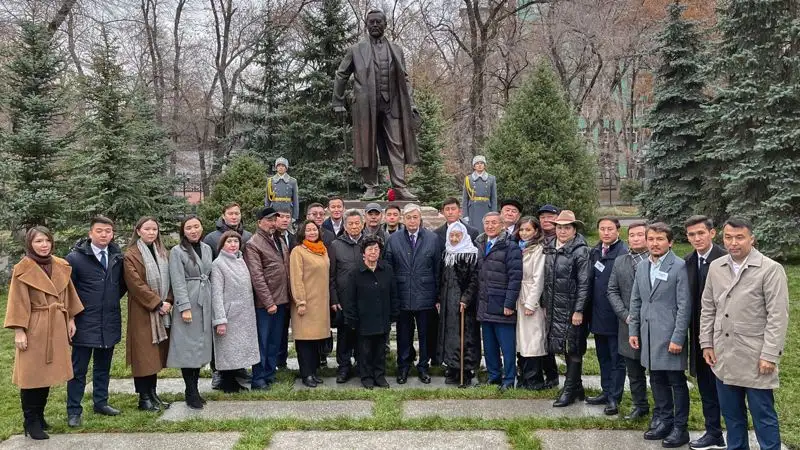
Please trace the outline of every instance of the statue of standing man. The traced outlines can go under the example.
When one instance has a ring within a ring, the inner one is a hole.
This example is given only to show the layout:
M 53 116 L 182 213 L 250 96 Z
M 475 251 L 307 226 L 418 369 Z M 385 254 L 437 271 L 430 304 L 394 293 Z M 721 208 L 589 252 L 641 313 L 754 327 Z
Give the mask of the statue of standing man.
M 337 114 L 345 113 L 345 86 L 352 74 L 354 78 L 354 100 L 352 104 L 353 138 L 355 165 L 360 168 L 365 190 L 363 200 L 377 199 L 378 171 L 380 165 L 388 165 L 391 183 L 399 200 L 418 200 L 409 190 L 405 181 L 405 164 L 418 164 L 419 158 L 415 132 L 419 124 L 419 115 L 413 102 L 402 50 L 383 36 L 387 25 L 386 16 L 382 10 L 373 9 L 366 14 L 366 26 L 369 36 L 348 49 L 337 71 L 334 83 L 333 106 Z

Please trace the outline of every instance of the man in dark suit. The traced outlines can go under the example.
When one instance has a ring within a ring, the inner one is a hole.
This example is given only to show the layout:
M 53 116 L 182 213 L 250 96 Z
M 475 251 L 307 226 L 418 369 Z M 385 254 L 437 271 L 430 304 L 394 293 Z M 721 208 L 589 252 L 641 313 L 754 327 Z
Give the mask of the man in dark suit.
M 705 216 L 697 215 L 688 218 L 685 224 L 687 238 L 694 250 L 685 257 L 690 291 L 693 306 L 690 331 L 690 374 L 696 378 L 702 402 L 703 413 L 705 421 L 705 434 L 689 444 L 690 448 L 695 450 L 716 449 L 726 449 L 726 444 L 722 432 L 720 407 L 716 385 L 716 377 L 711 368 L 704 359 L 699 343 L 699 326 L 701 314 L 701 298 L 705 285 L 710 263 L 728 253 L 723 248 L 713 243 L 713 239 L 716 234 L 712 220 Z
M 292 208 L 287 205 L 281 205 L 276 208 L 278 214 L 278 218 L 276 222 L 276 231 L 275 235 L 276 241 L 281 247 L 285 247 L 289 254 L 296 244 L 296 239 L 294 234 L 289 231 L 289 227 L 292 221 Z M 279 368 L 286 368 L 288 356 L 288 334 L 290 323 L 290 314 L 286 314 L 284 320 L 277 366 Z
M 330 215 L 329 219 L 325 219 L 321 226 L 326 229 L 334 233 L 337 238 L 344 233 L 345 229 L 343 218 L 344 210 L 344 203 L 342 198 L 337 196 L 331 196 L 328 201 L 328 211 Z
M 433 231 L 439 238 L 441 242 L 442 248 L 444 248 L 446 244 L 448 226 L 457 221 L 459 221 L 464 224 L 471 239 L 474 243 L 480 233 L 475 227 L 473 227 L 461 220 L 461 213 L 462 213 L 460 201 L 454 197 L 450 197 L 445 199 L 442 206 L 442 212 L 447 222 Z

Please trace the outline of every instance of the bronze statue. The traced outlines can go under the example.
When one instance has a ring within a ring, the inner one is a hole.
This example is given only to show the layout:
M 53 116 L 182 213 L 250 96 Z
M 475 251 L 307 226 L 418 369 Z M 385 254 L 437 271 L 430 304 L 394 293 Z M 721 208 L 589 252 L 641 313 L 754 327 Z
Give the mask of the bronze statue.
M 348 49 L 337 71 L 334 83 L 333 108 L 336 114 L 345 114 L 345 86 L 352 74 L 354 78 L 354 99 L 352 103 L 354 163 L 360 168 L 365 190 L 363 198 L 369 200 L 377 198 L 378 172 L 379 165 L 389 165 L 390 180 L 399 200 L 418 200 L 409 190 L 405 181 L 405 164 L 418 164 L 419 156 L 415 133 L 419 126 L 419 115 L 413 102 L 402 50 L 383 36 L 387 25 L 386 16 L 381 10 L 373 9 L 366 14 L 366 26 L 369 36 Z

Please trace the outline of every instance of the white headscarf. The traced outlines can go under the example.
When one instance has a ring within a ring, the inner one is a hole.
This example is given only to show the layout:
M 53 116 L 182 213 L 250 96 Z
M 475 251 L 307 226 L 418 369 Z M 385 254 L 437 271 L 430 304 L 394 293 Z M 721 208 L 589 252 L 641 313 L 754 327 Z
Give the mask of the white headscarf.
M 446 266 L 451 266 L 458 260 L 464 258 L 477 258 L 478 250 L 473 244 L 465 225 L 459 221 L 456 221 L 448 226 L 446 234 L 445 263 Z M 461 241 L 455 246 L 450 243 L 449 236 L 454 231 L 458 231 L 462 233 Z

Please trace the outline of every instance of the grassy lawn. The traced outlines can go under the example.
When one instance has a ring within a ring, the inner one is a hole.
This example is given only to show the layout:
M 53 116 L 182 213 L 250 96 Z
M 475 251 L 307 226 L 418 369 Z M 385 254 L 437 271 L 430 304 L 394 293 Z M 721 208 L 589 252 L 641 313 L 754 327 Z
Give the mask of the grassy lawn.
M 539 444 L 532 435 L 533 430 L 544 428 L 555 429 L 645 429 L 646 421 L 636 423 L 602 418 L 568 419 L 547 419 L 539 418 L 496 420 L 466 419 L 406 419 L 402 417 L 402 401 L 415 399 L 466 399 L 515 398 L 519 399 L 554 398 L 555 392 L 531 392 L 520 390 L 500 394 L 494 386 L 469 389 L 411 390 L 292 390 L 296 372 L 280 371 L 275 388 L 269 392 L 228 395 L 216 391 L 207 395 L 208 400 L 236 399 L 241 401 L 262 400 L 370 400 L 374 402 L 373 417 L 366 419 L 331 419 L 318 421 L 289 419 L 204 421 L 198 420 L 176 423 L 157 422 L 157 415 L 136 411 L 137 399 L 134 393 L 111 395 L 111 403 L 124 411 L 121 416 L 112 418 L 95 415 L 91 411 L 91 399 L 87 397 L 84 402 L 84 427 L 75 431 L 66 427 L 65 386 L 52 388 L 46 414 L 54 433 L 107 432 L 239 431 L 243 434 L 236 449 L 263 449 L 277 430 L 384 430 L 401 429 L 424 430 L 459 430 L 492 429 L 505 431 L 513 447 L 519 449 L 539 449 Z M 781 364 L 781 388 L 775 392 L 784 442 L 794 449 L 800 448 L 800 361 L 796 350 L 800 344 L 800 332 L 797 325 L 800 321 L 800 266 L 789 266 L 791 305 L 791 323 L 785 355 Z M 3 329 L 0 333 L 0 386 L 0 440 L 23 431 L 18 390 L 10 383 L 14 352 L 12 331 Z M 692 390 L 691 429 L 703 429 L 703 420 L 698 392 Z M 124 342 L 115 353 L 112 377 L 130 377 L 129 370 L 124 366 Z M 591 349 L 585 359 L 585 373 L 598 373 L 595 353 Z M 179 377 L 178 370 L 166 370 L 159 374 L 163 377 Z M 621 409 L 624 414 L 632 407 L 627 393 Z M 182 401 L 182 395 L 163 395 L 167 401 Z M 0 295 L 0 310 L 5 311 L 6 298 Z M 682 256 L 688 250 L 682 245 L 677 251 Z M 333 368 L 326 370 L 325 375 L 333 375 Z M 393 361 L 389 359 L 389 368 L 393 372 Z

